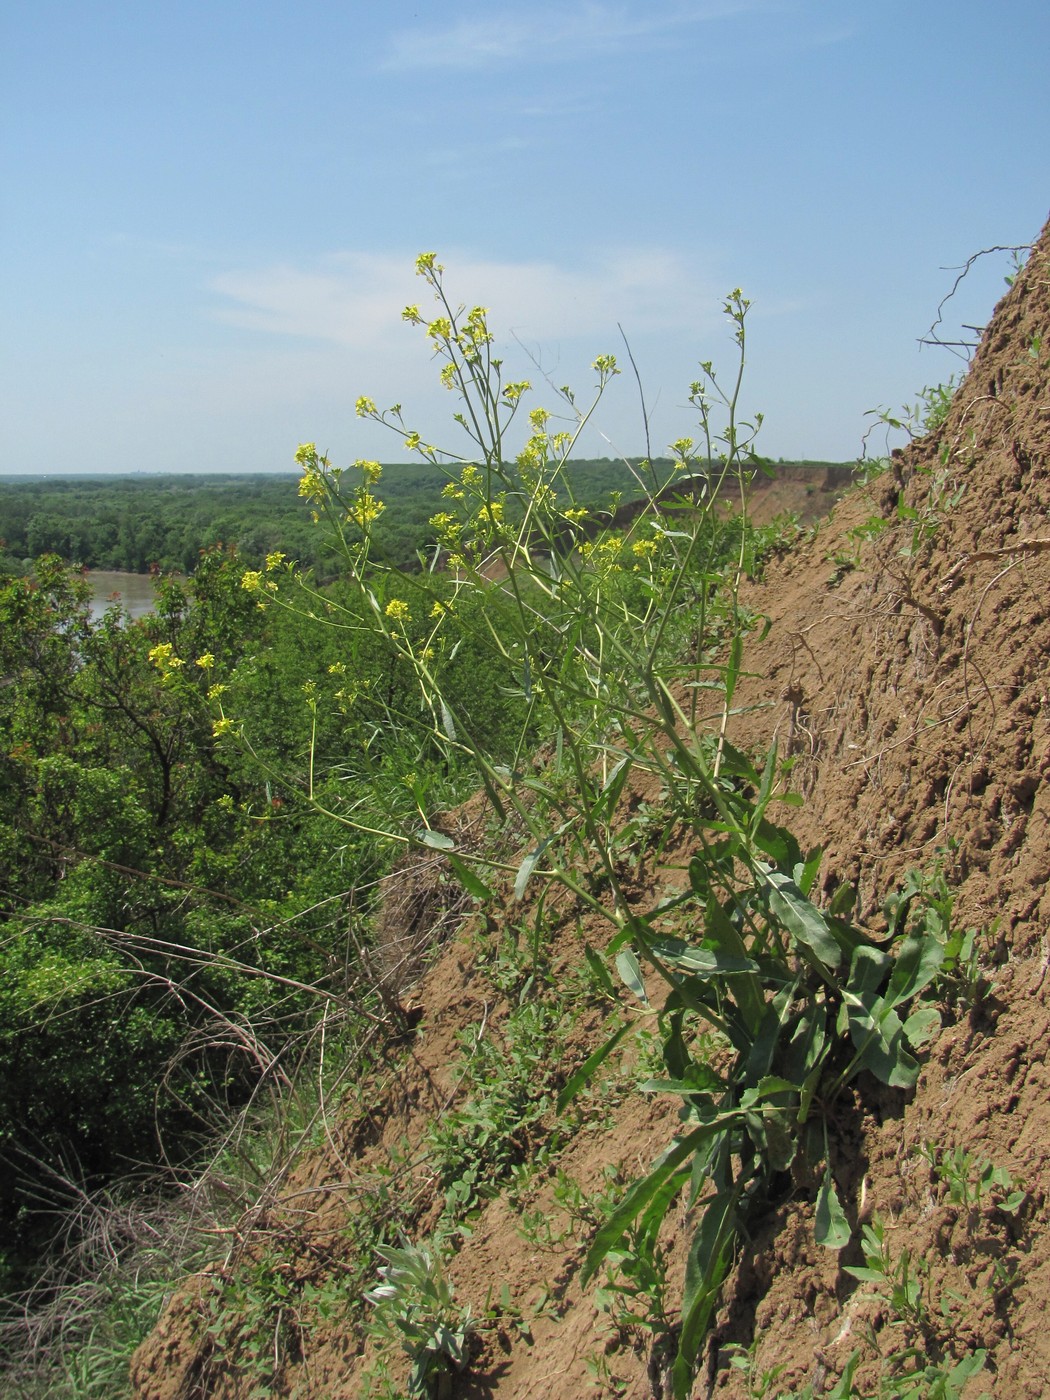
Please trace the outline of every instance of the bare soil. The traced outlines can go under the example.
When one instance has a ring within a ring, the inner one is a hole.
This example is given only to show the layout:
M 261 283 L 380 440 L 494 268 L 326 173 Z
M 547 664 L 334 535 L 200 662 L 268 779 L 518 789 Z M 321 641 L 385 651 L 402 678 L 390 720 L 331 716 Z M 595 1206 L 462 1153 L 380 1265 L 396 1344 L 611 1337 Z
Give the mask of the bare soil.
M 759 1394 L 761 1377 L 782 1368 L 768 1395 L 826 1394 L 858 1349 L 857 1394 L 876 1395 L 887 1357 L 910 1341 L 934 1360 L 987 1350 L 987 1371 L 965 1394 L 1037 1400 L 1050 1391 L 1050 1240 L 1046 1201 L 1050 1105 L 1050 409 L 1050 257 L 1048 232 L 996 312 L 944 424 L 895 458 L 891 470 L 850 491 L 827 520 L 752 586 L 747 604 L 771 626 L 747 651 L 748 676 L 732 736 L 737 745 L 765 750 L 774 737 L 794 757 L 793 784 L 807 799 L 790 821 L 803 844 L 824 846 L 824 894 L 846 881 L 857 887 L 860 917 L 877 924 L 882 903 L 909 869 L 941 867 L 957 896 L 956 922 L 976 930 L 985 995 L 949 1008 L 914 1091 L 867 1091 L 845 1106 L 833 1155 L 854 1242 L 839 1255 L 813 1244 L 811 1199 L 787 1198 L 738 1260 L 701 1365 L 693 1396 Z M 289 1170 L 278 1197 L 216 1272 L 186 1282 L 133 1362 L 134 1394 L 142 1400 L 198 1400 L 266 1394 L 346 1400 L 363 1394 L 372 1345 L 359 1332 L 300 1307 L 297 1345 L 285 1347 L 261 1392 L 221 1354 L 230 1331 L 201 1325 L 218 1278 L 279 1245 L 294 1288 L 345 1278 L 348 1291 L 374 1281 L 374 1262 L 354 1257 L 354 1222 L 390 1181 L 413 1237 L 423 1239 L 439 1217 L 441 1192 L 419 1146 L 428 1124 L 456 1103 L 464 1030 L 499 1040 L 512 1000 L 493 973 L 502 934 L 499 917 L 464 922 L 417 984 L 396 990 L 407 1019 L 386 1046 L 386 1066 L 347 1095 L 345 1112 Z M 522 1146 L 522 1157 L 545 1151 L 540 1168 L 481 1207 L 447 1269 L 456 1296 L 480 1322 L 467 1370 L 450 1380 L 449 1396 L 511 1400 L 585 1396 L 661 1397 L 664 1365 L 648 1330 L 620 1326 L 578 1282 L 591 1225 L 568 1212 L 558 1170 L 596 1192 L 615 1163 L 627 1178 L 649 1166 L 675 1128 L 676 1104 L 633 1092 L 631 1055 L 645 1054 L 644 1041 L 627 1051 L 620 1089 L 578 1114 L 571 1135 L 559 1146 L 552 1113 Z M 908 1256 L 920 1275 L 927 1323 L 913 1326 L 844 1269 L 862 1263 L 859 1226 L 880 1220 L 895 1260 Z M 1027 1194 L 1014 1214 L 994 1189 L 960 1203 L 932 1168 L 925 1149 L 962 1150 L 1005 1171 Z M 550 1069 L 555 1089 L 598 1041 L 607 1013 L 593 998 Z M 418 936 L 420 912 L 442 907 L 444 877 L 435 869 L 405 872 L 400 897 Z M 551 957 L 559 980 L 579 978 L 588 925 L 566 916 Z M 679 1297 L 686 1236 L 677 1219 L 667 1235 L 670 1304 Z M 752 1383 L 729 1362 L 733 1345 L 753 1349 Z M 283 1303 L 253 1324 L 261 1337 L 279 1334 Z

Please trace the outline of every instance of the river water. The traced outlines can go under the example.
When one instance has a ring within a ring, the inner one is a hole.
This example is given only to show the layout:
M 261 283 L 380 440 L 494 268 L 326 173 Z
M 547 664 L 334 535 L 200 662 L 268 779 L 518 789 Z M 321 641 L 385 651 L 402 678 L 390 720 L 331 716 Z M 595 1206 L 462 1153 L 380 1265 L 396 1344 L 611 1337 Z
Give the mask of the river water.
M 100 618 L 112 601 L 114 594 L 118 594 L 121 606 L 135 619 L 153 610 L 155 597 L 151 576 L 118 571 L 98 570 L 88 570 L 87 580 L 92 590 L 91 614 L 94 619 Z

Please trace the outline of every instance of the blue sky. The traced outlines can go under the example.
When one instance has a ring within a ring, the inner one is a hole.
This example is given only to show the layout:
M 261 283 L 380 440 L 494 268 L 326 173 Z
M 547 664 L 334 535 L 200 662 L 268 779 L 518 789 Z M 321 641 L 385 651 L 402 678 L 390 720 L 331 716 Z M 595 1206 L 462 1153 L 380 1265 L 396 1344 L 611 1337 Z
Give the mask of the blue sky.
M 1039 0 L 568 0 L 473 3 L 192 0 L 157 7 L 142 0 L 8 0 L 0 26 L 3 359 L 0 365 L 0 471 L 289 470 L 297 443 L 313 439 L 337 460 L 402 458 L 397 442 L 353 416 L 357 395 L 399 403 L 427 440 L 462 448 L 420 331 L 401 323 L 400 309 L 426 292 L 412 273 L 417 252 L 437 250 L 454 300 L 486 305 L 510 374 L 540 383 L 537 401 L 554 406 L 541 374 L 586 394 L 596 353 L 623 354 L 618 321 L 630 340 L 651 412 L 654 451 L 692 428 L 685 395 L 702 359 L 732 368 L 722 294 L 739 284 L 753 301 L 744 407 L 766 415 L 760 445 L 771 456 L 855 457 L 873 405 L 897 405 L 959 367 L 948 353 L 917 346 L 961 263 L 982 247 L 1033 241 L 1050 207 L 1050 4 Z M 633 378 L 617 379 L 583 448 L 594 456 L 640 452 L 644 441 Z M 987 321 L 1009 266 L 1004 257 L 981 261 L 951 304 L 949 328 Z

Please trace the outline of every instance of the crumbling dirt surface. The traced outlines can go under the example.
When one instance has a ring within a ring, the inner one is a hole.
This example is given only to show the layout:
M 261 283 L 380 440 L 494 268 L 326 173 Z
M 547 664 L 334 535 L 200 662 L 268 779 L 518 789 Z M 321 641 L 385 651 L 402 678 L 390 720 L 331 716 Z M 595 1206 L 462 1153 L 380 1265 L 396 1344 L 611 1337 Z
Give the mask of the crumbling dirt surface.
M 829 1394 L 855 1351 L 862 1352 L 852 1395 L 876 1395 L 890 1354 L 912 1343 L 934 1360 L 987 1350 L 987 1369 L 964 1394 L 1039 1398 L 1050 1392 L 1050 1239 L 1046 1203 L 1050 1093 L 1050 349 L 1050 236 L 1046 232 L 994 317 L 944 424 L 835 506 L 834 517 L 770 567 L 746 600 L 769 633 L 749 647 L 733 742 L 764 752 L 774 738 L 794 760 L 792 784 L 807 800 L 789 819 L 803 844 L 824 846 L 823 893 L 854 884 L 860 919 L 878 924 L 881 904 L 909 870 L 941 867 L 956 896 L 956 924 L 975 928 L 983 989 L 948 1006 L 915 1090 L 866 1092 L 844 1106 L 834 1151 L 836 1179 L 855 1238 L 840 1255 L 815 1246 L 809 1197 L 786 1198 L 736 1263 L 694 1387 L 693 1396 Z M 663 1396 L 665 1367 L 646 1329 L 617 1326 L 578 1279 L 592 1224 L 567 1209 L 564 1179 L 575 1178 L 584 1198 L 605 1186 L 612 1164 L 628 1179 L 652 1163 L 675 1129 L 675 1103 L 632 1090 L 645 1040 L 628 1045 L 616 1090 L 579 1110 L 563 1143 L 551 1111 L 521 1147 L 541 1165 L 477 1210 L 447 1269 L 458 1303 L 469 1304 L 479 1325 L 467 1369 L 443 1393 L 459 1397 Z M 291 1169 L 276 1200 L 241 1246 L 241 1257 L 258 1261 L 279 1243 L 296 1284 L 344 1279 L 349 1292 L 375 1282 L 375 1261 L 354 1259 L 354 1222 L 382 1190 L 395 1193 L 406 1231 L 423 1240 L 439 1218 L 442 1193 L 419 1147 L 426 1125 L 456 1102 L 464 1033 L 498 1039 L 521 986 L 500 985 L 498 947 L 507 930 L 493 918 L 469 921 L 407 994 L 409 1025 L 387 1043 L 384 1068 L 346 1097 L 347 1111 Z M 261 1391 L 222 1362 L 230 1330 L 200 1326 L 221 1270 L 186 1284 L 132 1365 L 139 1400 L 197 1400 L 265 1394 L 338 1399 L 365 1395 L 371 1343 L 338 1320 L 305 1311 L 296 1347 L 285 1347 Z M 588 925 L 565 917 L 551 958 L 558 980 L 578 979 L 588 1007 L 559 1046 L 552 1093 L 598 1041 L 608 1015 L 581 972 Z M 845 1269 L 862 1263 L 860 1226 L 880 1222 L 893 1260 L 909 1258 L 927 1320 L 908 1319 Z M 1006 1209 L 1006 1186 L 953 1194 L 931 1165 L 930 1151 L 970 1153 L 969 1178 L 987 1162 L 1027 1194 L 1016 1210 Z M 667 1239 L 671 1307 L 679 1295 L 686 1240 L 677 1218 Z M 261 1338 L 280 1331 L 277 1305 L 253 1323 Z M 751 1349 L 751 1378 L 729 1363 L 735 1346 Z M 372 1394 L 404 1395 L 404 1374 Z

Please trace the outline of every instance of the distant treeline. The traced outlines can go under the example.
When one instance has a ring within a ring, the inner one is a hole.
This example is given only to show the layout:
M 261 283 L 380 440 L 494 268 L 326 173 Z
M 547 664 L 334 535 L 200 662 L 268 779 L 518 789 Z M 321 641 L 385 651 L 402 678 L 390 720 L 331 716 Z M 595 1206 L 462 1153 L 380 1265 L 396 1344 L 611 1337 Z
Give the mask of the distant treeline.
M 321 531 L 314 530 L 310 505 L 298 496 L 295 474 L 232 474 L 18 477 L 0 481 L 0 556 L 5 572 L 20 572 L 26 562 L 48 553 L 83 567 L 144 573 L 154 569 L 192 573 L 202 552 L 218 544 L 234 545 L 244 562 L 255 567 L 277 549 L 324 580 L 335 570 Z M 375 493 L 386 505 L 375 526 L 375 552 L 391 566 L 411 570 L 435 537 L 428 520 L 438 511 L 448 476 L 439 466 L 417 463 L 386 466 Z M 577 505 L 603 510 L 643 494 L 639 472 L 644 471 L 646 488 L 659 489 L 672 475 L 669 459 L 657 459 L 644 470 L 639 461 L 596 459 L 571 462 L 566 478 Z M 827 468 L 827 463 L 784 463 L 793 467 Z

